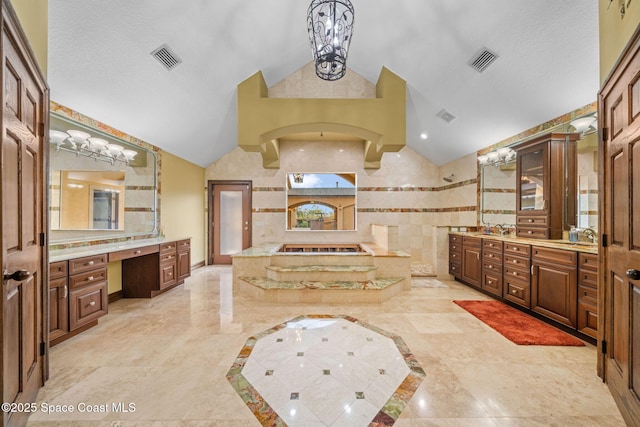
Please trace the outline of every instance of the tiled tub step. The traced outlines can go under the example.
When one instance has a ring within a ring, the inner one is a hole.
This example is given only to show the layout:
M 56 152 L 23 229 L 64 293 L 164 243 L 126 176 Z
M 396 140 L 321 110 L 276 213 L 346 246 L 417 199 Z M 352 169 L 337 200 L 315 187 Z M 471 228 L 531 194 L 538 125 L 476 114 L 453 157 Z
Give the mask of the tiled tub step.
M 391 297 L 402 290 L 404 279 L 396 277 L 386 278 L 377 278 L 372 280 L 352 281 L 343 280 L 337 281 L 313 281 L 309 280 L 287 281 L 274 280 L 267 277 L 240 277 L 241 289 L 257 299 L 273 302 L 321 302 L 334 303 L 357 302 L 381 302 Z
M 374 281 L 376 277 L 376 273 L 377 267 L 372 265 L 293 265 L 283 266 L 271 265 L 266 267 L 267 271 L 267 278 L 275 281 L 292 282 L 304 281 L 307 282 L 339 282 L 350 282 L 355 281 L 359 282 L 364 281 Z

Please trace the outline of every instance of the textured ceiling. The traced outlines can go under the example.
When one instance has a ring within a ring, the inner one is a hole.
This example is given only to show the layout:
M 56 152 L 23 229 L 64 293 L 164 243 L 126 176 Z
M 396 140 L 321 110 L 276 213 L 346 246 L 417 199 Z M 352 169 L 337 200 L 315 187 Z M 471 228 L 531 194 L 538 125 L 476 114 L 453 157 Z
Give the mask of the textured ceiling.
M 188 0 L 49 0 L 49 42 L 48 79 L 51 89 L 51 99 L 206 168 L 237 146 L 236 86 L 260 69 L 270 87 L 311 61 L 305 17 L 310 0 Z M 352 0 L 355 10 L 355 26 L 347 67 L 374 83 L 383 65 L 407 81 L 407 145 L 437 164 L 443 164 L 595 101 L 599 85 L 598 26 L 597 2 L 580 0 Z M 166 43 L 184 62 L 168 72 L 149 53 Z M 467 64 L 482 47 L 492 50 L 500 57 L 481 74 Z M 456 117 L 450 124 L 435 115 L 444 108 Z M 421 132 L 428 133 L 428 140 L 420 139 Z

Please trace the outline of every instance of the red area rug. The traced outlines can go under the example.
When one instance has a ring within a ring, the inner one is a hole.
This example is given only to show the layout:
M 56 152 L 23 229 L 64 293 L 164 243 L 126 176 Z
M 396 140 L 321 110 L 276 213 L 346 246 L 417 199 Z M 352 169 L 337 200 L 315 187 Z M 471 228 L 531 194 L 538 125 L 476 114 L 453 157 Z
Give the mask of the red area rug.
M 455 303 L 513 342 L 519 345 L 573 346 L 584 346 L 584 342 L 558 329 L 501 302 L 492 300 L 454 300 Z

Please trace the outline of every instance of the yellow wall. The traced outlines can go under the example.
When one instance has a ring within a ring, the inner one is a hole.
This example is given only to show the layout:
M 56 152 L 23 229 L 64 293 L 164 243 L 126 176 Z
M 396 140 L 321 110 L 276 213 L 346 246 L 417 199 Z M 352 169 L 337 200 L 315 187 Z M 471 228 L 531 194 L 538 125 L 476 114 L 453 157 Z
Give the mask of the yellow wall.
M 47 75 L 48 36 L 48 0 L 11 0 L 12 5 L 24 31 L 29 39 L 29 43 L 34 53 L 40 67 L 45 76 Z
M 600 48 L 600 82 L 603 83 L 619 57 L 627 43 L 640 23 L 640 1 L 622 0 L 599 0 L 599 26 Z M 620 10 L 624 5 L 625 15 L 621 14 Z
M 161 230 L 168 239 L 179 239 L 191 236 L 191 265 L 205 262 L 205 238 L 206 234 L 205 223 L 205 169 L 171 154 L 162 151 L 160 208 L 161 216 Z

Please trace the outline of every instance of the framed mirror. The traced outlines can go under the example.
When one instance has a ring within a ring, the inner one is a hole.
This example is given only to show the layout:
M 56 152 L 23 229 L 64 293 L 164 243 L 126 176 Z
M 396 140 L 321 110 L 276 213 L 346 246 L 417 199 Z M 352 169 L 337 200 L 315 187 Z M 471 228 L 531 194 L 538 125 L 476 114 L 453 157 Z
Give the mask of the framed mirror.
M 306 173 L 296 172 L 286 174 L 286 186 L 287 216 L 286 230 L 293 231 L 356 231 L 356 214 L 357 210 L 356 197 L 357 189 L 355 173 Z
M 50 175 L 49 192 L 51 243 L 113 238 L 156 233 L 157 225 L 157 157 L 153 151 L 141 145 L 134 144 L 111 134 L 75 121 L 53 111 L 50 116 Z

